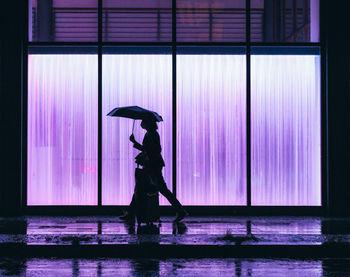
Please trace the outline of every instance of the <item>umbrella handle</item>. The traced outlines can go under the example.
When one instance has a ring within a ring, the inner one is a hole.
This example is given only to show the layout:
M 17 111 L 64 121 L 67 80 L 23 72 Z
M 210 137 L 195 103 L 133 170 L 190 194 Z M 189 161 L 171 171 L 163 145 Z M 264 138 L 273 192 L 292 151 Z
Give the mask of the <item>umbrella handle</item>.
M 135 121 L 135 119 L 133 122 L 132 135 L 134 132 Z

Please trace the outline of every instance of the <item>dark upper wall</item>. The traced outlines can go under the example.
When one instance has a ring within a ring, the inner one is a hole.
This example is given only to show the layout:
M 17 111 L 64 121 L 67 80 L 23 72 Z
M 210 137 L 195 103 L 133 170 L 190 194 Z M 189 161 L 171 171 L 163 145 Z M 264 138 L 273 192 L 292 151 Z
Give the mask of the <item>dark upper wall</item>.
M 350 116 L 350 51 L 347 42 L 349 33 L 348 18 L 349 4 L 343 4 L 337 7 L 333 2 L 322 0 L 328 6 L 323 9 L 324 13 L 327 17 L 328 75 L 328 84 L 329 136 L 329 210 L 332 215 L 350 214 L 350 126 L 349 122 Z M 21 99 L 22 45 L 26 30 L 24 29 L 26 16 L 24 0 L 21 6 L 18 1 L 3 1 L 2 6 L 2 12 L 0 28 L 0 83 L 1 99 L 0 104 L 2 129 L 1 138 L 0 205 L 0 214 L 8 213 L 19 213 L 21 200 Z M 324 15 L 321 27 L 325 27 Z
M 336 2 L 328 1 L 324 1 L 327 5 L 327 27 L 328 37 L 327 41 L 328 49 L 328 108 L 329 112 L 328 116 L 329 144 L 329 194 L 330 212 L 334 215 L 350 214 L 350 125 L 349 121 L 350 117 L 350 57 L 349 44 L 347 43 L 349 34 L 348 12 L 350 7 L 350 3 L 344 2 L 338 6 L 335 5 Z
M 22 41 L 24 30 L 25 6 L 23 1 L 21 6 L 19 1 L 4 1 L 1 5 L 1 11 L 0 38 L 1 42 L 0 75 L 1 84 L 0 82 L 1 99 L 0 104 L 2 129 L 1 132 L 1 160 L 0 183 L 0 214 L 11 214 L 20 212 L 20 202 L 21 158 L 21 63 Z

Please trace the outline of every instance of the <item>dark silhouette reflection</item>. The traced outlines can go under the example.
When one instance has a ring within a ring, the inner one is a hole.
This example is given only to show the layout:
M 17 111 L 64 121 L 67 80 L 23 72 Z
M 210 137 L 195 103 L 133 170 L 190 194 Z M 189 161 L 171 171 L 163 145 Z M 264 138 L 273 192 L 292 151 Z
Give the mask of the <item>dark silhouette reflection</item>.
M 79 261 L 78 259 L 73 259 L 72 262 L 72 276 L 74 277 L 78 277 L 80 276 Z
M 350 259 L 322 259 L 322 266 L 323 276 L 350 276 Z
M 98 235 L 100 235 L 102 235 L 102 231 L 103 227 L 102 221 L 99 220 L 98 223 L 98 230 L 97 228 L 98 233 L 97 231 Z M 98 244 L 100 245 L 102 244 L 102 240 L 101 240 L 100 236 L 99 236 L 98 240 Z
M 128 234 L 130 235 L 134 235 L 136 233 L 135 222 L 133 221 L 124 221 L 125 227 L 127 231 Z
M 247 220 L 246 225 L 247 236 L 251 236 L 252 234 L 252 227 L 251 229 L 252 225 L 251 220 Z
M 341 234 L 350 234 L 350 221 L 342 219 L 334 218 L 328 218 L 326 219 L 321 221 L 322 234 L 329 235 L 336 234 L 340 235 Z
M 25 276 L 26 266 L 26 259 L 17 259 L 9 258 L 5 258 L 0 260 L 0 267 L 1 271 L 0 272 L 1 276 Z
M 100 261 L 98 261 L 97 268 L 97 276 L 100 277 L 102 276 L 102 262 Z
M 186 234 L 187 230 L 187 229 L 186 225 L 182 222 L 174 222 L 173 225 L 173 229 L 172 234 L 176 235 L 179 234 L 179 235 Z
M 146 224 L 148 225 L 138 225 L 137 228 L 137 234 L 140 235 L 159 235 L 160 233 L 160 225 L 150 224 Z
M 98 222 L 97 231 L 100 236 L 102 233 L 102 222 L 103 221 L 99 220 L 98 220 L 97 224 Z
M 146 224 L 148 225 L 138 225 L 137 228 L 137 243 L 140 244 L 154 245 L 155 246 L 159 245 L 160 241 L 160 225 L 150 224 Z
M 133 260 L 130 264 L 132 268 L 132 275 L 135 276 L 141 276 L 145 277 L 152 276 L 159 276 L 160 274 L 160 268 L 159 263 L 160 265 L 160 260 L 158 259 L 135 259 L 137 260 Z
M 235 276 L 238 277 L 242 276 L 242 263 L 240 259 L 235 259 L 234 263 L 235 265 Z
M 27 232 L 27 226 L 28 224 L 26 219 L 21 219 L 19 220 L 1 220 L 0 223 L 0 234 L 26 234 Z
M 160 233 L 160 228 L 161 224 L 152 224 L 140 225 L 136 225 L 134 221 L 125 221 L 124 224 L 128 234 L 131 235 L 137 234 L 138 235 L 159 235 Z

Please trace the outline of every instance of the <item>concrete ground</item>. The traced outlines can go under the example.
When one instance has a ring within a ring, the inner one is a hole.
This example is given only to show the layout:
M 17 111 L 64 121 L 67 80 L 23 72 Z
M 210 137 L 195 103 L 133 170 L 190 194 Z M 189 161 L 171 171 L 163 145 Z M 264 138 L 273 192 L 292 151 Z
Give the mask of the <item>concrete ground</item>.
M 185 218 L 182 222 L 175 224 L 170 217 L 162 217 L 162 222 L 151 226 L 131 224 L 120 221 L 118 217 L 95 216 L 91 217 L 32 217 L 0 218 L 0 256 L 4 256 L 43 257 L 78 258 L 101 257 L 134 258 L 203 258 L 207 257 L 216 258 L 233 257 L 268 258 L 350 258 L 350 218 L 294 217 L 191 217 Z
M 69 217 L 58 217 L 29 216 L 25 217 L 0 218 L 0 276 L 272 276 L 350 276 L 350 218 L 296 217 L 189 217 L 176 224 L 172 222 L 173 217 L 162 217 L 162 222 L 151 226 L 132 224 L 120 221 L 118 217 L 95 216 Z

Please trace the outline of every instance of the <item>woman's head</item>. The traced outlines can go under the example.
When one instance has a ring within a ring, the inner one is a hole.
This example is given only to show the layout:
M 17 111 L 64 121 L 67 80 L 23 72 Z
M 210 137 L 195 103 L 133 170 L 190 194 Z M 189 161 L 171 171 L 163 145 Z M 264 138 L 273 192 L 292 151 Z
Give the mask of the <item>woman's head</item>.
M 148 130 L 146 131 L 154 130 L 158 129 L 156 121 L 147 119 L 143 119 L 145 120 L 142 120 L 141 125 L 142 128 Z

